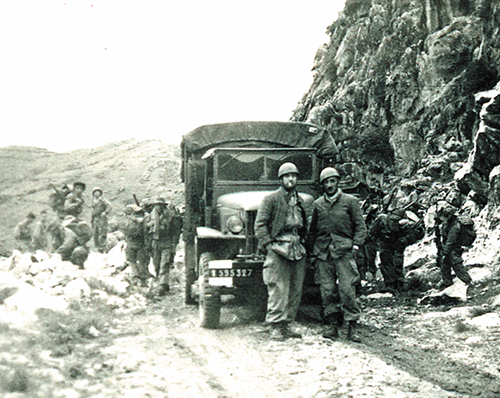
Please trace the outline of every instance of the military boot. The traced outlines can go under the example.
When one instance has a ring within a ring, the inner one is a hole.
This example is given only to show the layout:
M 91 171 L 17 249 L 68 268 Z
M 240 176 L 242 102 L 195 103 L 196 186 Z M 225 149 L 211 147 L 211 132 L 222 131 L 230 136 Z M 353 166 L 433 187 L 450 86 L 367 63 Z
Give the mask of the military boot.
M 302 338 L 302 336 L 301 334 L 297 332 L 292 330 L 288 322 L 282 322 L 281 325 L 281 329 L 282 333 L 285 338 Z
M 169 284 L 167 283 L 162 283 L 164 284 L 160 284 L 158 291 L 158 296 L 165 296 L 170 290 Z
M 357 325 L 357 322 L 355 321 L 349 321 L 348 323 L 347 336 L 346 335 L 347 340 L 358 343 L 362 342 L 361 341 L 360 337 L 358 335 L 355 330 Z
M 338 318 L 337 314 L 333 314 L 326 317 L 327 328 L 323 334 L 323 337 L 326 338 L 334 340 L 338 338 L 339 336 L 338 329 L 339 325 Z

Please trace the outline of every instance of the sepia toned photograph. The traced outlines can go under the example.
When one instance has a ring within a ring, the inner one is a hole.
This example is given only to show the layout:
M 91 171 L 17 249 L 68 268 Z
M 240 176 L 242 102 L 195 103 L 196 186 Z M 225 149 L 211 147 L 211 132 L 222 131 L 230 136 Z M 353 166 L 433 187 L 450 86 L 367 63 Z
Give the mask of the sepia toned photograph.
M 0 398 L 331 398 L 366 397 L 431 398 L 500 397 L 500 61 L 500 3 L 496 0 L 257 0 L 250 2 L 223 0 L 57 0 L 4 0 L 0 5 Z

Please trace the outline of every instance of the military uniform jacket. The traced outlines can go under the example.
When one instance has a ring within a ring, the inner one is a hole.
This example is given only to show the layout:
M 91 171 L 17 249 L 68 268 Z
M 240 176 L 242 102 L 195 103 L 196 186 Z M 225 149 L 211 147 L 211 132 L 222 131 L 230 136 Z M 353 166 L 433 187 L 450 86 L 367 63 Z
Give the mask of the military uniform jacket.
M 352 250 L 353 245 L 361 246 L 363 244 L 367 234 L 367 230 L 358 200 L 354 196 L 341 192 L 337 199 L 331 203 L 323 196 L 315 200 L 314 205 L 311 223 L 310 232 L 308 236 L 308 247 L 312 252 L 313 256 L 322 260 L 327 260 L 329 252 L 335 258 L 340 258 L 348 252 Z
M 64 210 L 67 215 L 71 215 L 77 218 L 78 218 L 81 213 L 83 209 L 84 202 L 83 198 L 79 196 L 72 192 L 66 196 L 64 207 Z
M 94 198 L 92 201 L 92 220 L 94 220 L 110 212 L 112 207 L 110 203 L 107 199 L 101 197 L 96 200 Z
M 265 197 L 259 207 L 255 223 L 255 233 L 259 243 L 258 244 L 260 250 L 263 251 L 268 243 L 274 242 L 278 236 L 284 232 L 285 226 L 287 220 L 289 204 L 288 203 L 287 193 L 285 189 L 281 188 Z M 303 201 L 298 194 L 298 204 L 303 220 L 302 227 L 297 231 L 299 236 L 305 239 L 307 232 L 307 217 Z

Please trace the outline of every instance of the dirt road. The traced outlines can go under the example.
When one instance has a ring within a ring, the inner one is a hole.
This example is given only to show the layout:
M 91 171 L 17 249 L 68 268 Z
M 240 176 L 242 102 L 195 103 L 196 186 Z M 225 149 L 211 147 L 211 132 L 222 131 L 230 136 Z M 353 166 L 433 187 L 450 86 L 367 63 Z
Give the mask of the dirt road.
M 74 303 L 70 314 L 45 311 L 38 313 L 40 330 L 16 329 L 0 322 L 0 396 L 8 398 L 113 398 L 118 397 L 181 398 L 215 397 L 219 398 L 282 397 L 298 398 L 347 397 L 500 397 L 500 369 L 498 365 L 500 329 L 476 327 L 473 322 L 480 314 L 498 316 L 498 311 L 486 306 L 485 291 L 497 296 L 500 285 L 494 280 L 490 286 L 475 285 L 469 292 L 469 301 L 461 304 L 422 305 L 416 296 L 406 294 L 396 297 L 385 295 L 359 297 L 364 313 L 360 330 L 362 343 L 347 342 L 344 329 L 338 341 L 327 340 L 320 335 L 324 327 L 320 322 L 302 319 L 292 326 L 304 337 L 275 342 L 252 317 L 247 308 L 235 306 L 223 308 L 221 328 L 214 331 L 198 327 L 198 309 L 183 303 L 182 280 L 174 281 L 171 292 L 164 298 L 145 299 L 146 289 L 137 291 L 110 309 L 109 300 L 103 305 L 95 298 L 86 303 Z
M 183 306 L 180 300 L 181 294 L 174 294 L 154 304 L 144 313 L 134 319 L 134 324 L 137 334 L 116 339 L 113 345 L 103 350 L 103 354 L 116 358 L 113 372 L 124 370 L 115 377 L 109 377 L 93 388 L 108 396 L 118 393 L 122 396 L 139 397 L 331 397 L 339 396 L 398 397 L 447 397 L 452 395 L 433 384 L 410 374 L 380 359 L 375 352 L 364 345 L 342 341 L 331 342 L 321 337 L 319 325 L 295 325 L 303 334 L 303 338 L 279 342 L 271 340 L 258 324 L 242 324 L 238 312 L 243 310 L 238 308 L 227 309 L 223 315 L 224 327 L 218 330 L 201 329 L 197 325 L 197 308 Z
M 282 342 L 271 340 L 259 323 L 247 322 L 248 314 L 244 308 L 232 307 L 223 310 L 221 330 L 209 330 L 198 327 L 197 308 L 183 305 L 180 286 L 175 286 L 171 294 L 159 301 L 151 302 L 145 311 L 130 318 L 122 319 L 115 332 L 126 336 L 115 338 L 113 343 L 102 350 L 103 360 L 109 367 L 99 369 L 98 378 L 88 382 L 85 396 L 112 397 L 296 397 L 449 397 L 470 396 L 493 397 L 500 396 L 498 369 L 496 363 L 498 344 L 486 346 L 469 346 L 463 342 L 478 331 L 471 329 L 457 330 L 456 326 L 462 316 L 460 310 L 443 307 L 423 310 L 415 307 L 409 297 L 378 299 L 375 304 L 368 299 L 362 300 L 366 315 L 361 329 L 362 343 L 350 343 L 341 337 L 338 341 L 330 341 L 321 337 L 322 325 L 314 322 L 302 323 L 293 326 L 303 334 L 303 339 L 292 339 Z

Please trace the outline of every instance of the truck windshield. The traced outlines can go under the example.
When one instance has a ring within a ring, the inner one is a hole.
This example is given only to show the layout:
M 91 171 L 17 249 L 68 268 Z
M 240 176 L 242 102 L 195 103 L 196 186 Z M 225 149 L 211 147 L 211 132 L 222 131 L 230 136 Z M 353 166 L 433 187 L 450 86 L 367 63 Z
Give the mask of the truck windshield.
M 314 159 L 314 152 L 309 151 L 305 152 L 271 151 L 263 153 L 254 151 L 250 152 L 245 151 L 225 152 L 218 152 L 216 159 L 217 180 L 222 181 L 276 181 L 279 167 L 286 162 L 292 162 L 297 166 L 300 172 L 299 181 L 313 181 Z

